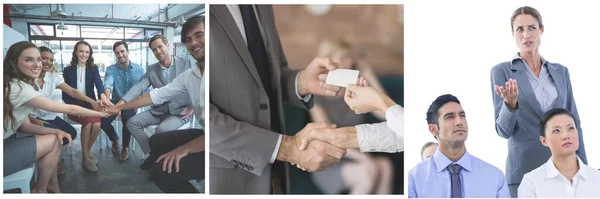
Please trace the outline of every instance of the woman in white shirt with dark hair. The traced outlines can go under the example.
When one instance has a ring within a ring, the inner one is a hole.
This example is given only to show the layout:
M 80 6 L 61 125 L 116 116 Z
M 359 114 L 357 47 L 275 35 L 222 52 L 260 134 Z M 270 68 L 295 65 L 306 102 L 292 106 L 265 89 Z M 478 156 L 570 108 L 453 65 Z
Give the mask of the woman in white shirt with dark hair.
M 550 197 L 558 197 L 571 198 L 575 197 L 600 198 L 600 171 L 592 168 L 584 164 L 581 159 L 577 156 L 576 151 L 579 147 L 578 131 L 573 116 L 568 110 L 561 108 L 554 108 L 545 113 L 540 122 L 541 132 L 540 140 L 543 145 L 549 148 L 552 155 L 550 159 L 544 164 L 536 169 L 524 175 L 521 183 L 518 189 L 518 197 L 522 198 L 541 197 L 545 198 Z
M 21 41 L 10 46 L 4 59 L 4 78 L 3 83 L 4 89 L 3 102 L 4 108 L 3 113 L 4 129 L 3 136 L 3 175 L 7 176 L 36 164 L 38 171 L 37 179 L 31 191 L 44 193 L 49 192 L 60 193 L 56 170 L 60 152 L 63 143 L 72 141 L 70 135 L 58 129 L 48 128 L 34 124 L 30 121 L 28 116 L 36 109 L 43 109 L 49 111 L 67 113 L 80 116 L 94 116 L 103 117 L 108 114 L 94 111 L 72 105 L 67 105 L 53 101 L 42 96 L 35 80 L 41 72 L 41 59 L 40 52 L 36 45 L 27 41 Z

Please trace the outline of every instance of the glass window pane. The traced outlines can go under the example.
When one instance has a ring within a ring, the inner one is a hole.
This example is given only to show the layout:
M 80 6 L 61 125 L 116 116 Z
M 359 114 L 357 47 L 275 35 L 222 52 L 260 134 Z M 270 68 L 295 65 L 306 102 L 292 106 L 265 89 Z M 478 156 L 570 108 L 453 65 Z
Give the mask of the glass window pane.
M 39 25 L 35 24 L 37 25 L 30 25 L 30 35 L 35 36 L 54 36 L 54 26 L 52 25 Z
M 125 39 L 144 39 L 144 34 L 143 36 L 144 29 L 138 28 L 126 28 L 125 31 Z
M 56 56 L 60 54 L 61 58 L 59 59 L 57 59 L 57 64 L 64 68 L 69 66 L 72 58 L 72 54 L 74 50 L 74 45 L 75 45 L 77 41 L 61 41 L 61 49 L 59 52 L 55 52 Z
M 82 33 L 81 33 L 83 38 L 99 38 L 118 39 L 123 39 L 123 28 L 121 27 L 117 27 L 97 26 L 81 26 Z
M 59 24 L 55 25 L 57 28 L 57 32 L 56 36 L 59 37 L 73 37 L 80 38 L 80 27 L 77 25 L 65 25 L 63 26 L 67 29 L 65 30 L 61 30 L 57 27 L 59 27 Z
M 162 34 L 162 30 L 146 30 L 146 34 L 147 38 L 151 38 L 153 36 L 158 34 Z

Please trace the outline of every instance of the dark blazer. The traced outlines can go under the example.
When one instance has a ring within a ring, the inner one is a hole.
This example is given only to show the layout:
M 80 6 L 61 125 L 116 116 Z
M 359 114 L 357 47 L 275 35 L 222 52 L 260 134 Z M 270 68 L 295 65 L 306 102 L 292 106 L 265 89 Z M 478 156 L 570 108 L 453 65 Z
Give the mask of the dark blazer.
M 509 62 L 500 63 L 491 69 L 491 86 L 495 116 L 495 123 L 497 134 L 503 138 L 508 139 L 508 155 L 506 165 L 506 175 L 508 184 L 520 184 L 524 174 L 533 170 L 546 163 L 551 156 L 550 150 L 546 147 L 542 145 L 539 139 L 540 135 L 540 126 L 539 124 L 544 113 L 537 99 L 527 76 L 528 67 L 521 58 L 516 57 Z M 576 153 L 586 165 L 587 162 L 579 116 L 573 95 L 568 69 L 561 64 L 548 62 L 542 59 L 542 61 L 554 81 L 558 95 L 550 108 L 566 108 L 574 117 L 579 135 L 579 148 Z M 516 110 L 509 110 L 502 97 L 495 94 L 494 85 L 503 86 L 509 78 L 513 78 L 517 80 L 519 92 L 518 97 L 518 105 Z
M 86 95 L 92 99 L 96 100 L 100 98 L 100 94 L 104 94 L 104 89 L 103 82 L 100 76 L 98 67 L 95 65 L 91 68 L 86 67 L 85 81 Z M 77 66 L 69 66 L 64 69 L 63 73 L 63 77 L 66 83 L 70 86 L 76 89 L 77 87 Z M 63 91 L 62 96 L 64 103 L 69 104 L 76 104 L 76 102 L 81 100 L 73 98 Z M 84 101 L 84 107 L 89 108 L 87 109 L 92 109 L 92 105 Z M 95 96 L 94 89 L 94 85 L 98 93 Z

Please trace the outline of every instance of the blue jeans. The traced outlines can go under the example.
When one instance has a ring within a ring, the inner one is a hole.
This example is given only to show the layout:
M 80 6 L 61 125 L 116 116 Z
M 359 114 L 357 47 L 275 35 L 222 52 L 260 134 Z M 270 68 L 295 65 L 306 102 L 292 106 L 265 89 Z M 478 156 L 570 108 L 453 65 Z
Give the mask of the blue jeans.
M 123 134 L 122 145 L 124 147 L 129 147 L 130 140 L 131 138 L 131 134 L 129 130 L 126 125 L 128 120 L 135 115 L 134 111 L 132 110 L 122 110 L 121 113 L 122 126 L 122 136 Z M 118 136 L 114 128 L 111 123 L 116 119 L 116 115 L 112 115 L 112 116 L 106 118 L 102 118 L 101 123 L 101 128 L 106 134 L 112 142 L 114 142 L 118 140 Z
M 71 135 L 72 140 L 76 140 L 75 139 L 77 136 L 77 132 L 75 128 L 73 126 L 62 119 L 58 117 L 54 117 L 56 118 L 52 120 L 46 120 L 38 118 L 36 119 L 38 119 L 45 122 L 44 127 L 58 129 L 63 131 Z M 69 142 L 65 142 L 65 140 L 63 140 L 63 145 L 65 145 Z

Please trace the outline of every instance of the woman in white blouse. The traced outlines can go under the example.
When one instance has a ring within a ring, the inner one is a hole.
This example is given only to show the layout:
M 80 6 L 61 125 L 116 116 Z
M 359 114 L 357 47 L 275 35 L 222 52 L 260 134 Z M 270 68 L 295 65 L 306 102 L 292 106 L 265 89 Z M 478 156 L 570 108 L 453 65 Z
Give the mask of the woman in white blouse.
M 7 176 L 24 169 L 29 168 L 35 164 L 38 170 L 37 180 L 33 186 L 32 192 L 52 192 L 56 193 L 60 192 L 56 170 L 61 147 L 64 142 L 72 143 L 71 136 L 63 131 L 56 129 L 48 128 L 31 123 L 28 116 L 37 108 L 55 112 L 62 112 L 82 116 L 93 116 L 104 117 L 106 114 L 71 105 L 67 105 L 53 101 L 44 97 L 38 92 L 39 89 L 34 78 L 38 78 L 41 71 L 41 55 L 36 45 L 24 40 L 14 44 L 8 49 L 4 62 L 4 76 L 3 84 L 4 88 L 3 103 L 4 107 L 3 114 L 4 127 L 3 138 L 3 175 Z
M 579 136 L 574 117 L 568 110 L 561 108 L 554 108 L 545 113 L 541 120 L 540 124 L 541 134 L 539 138 L 542 144 L 550 149 L 552 155 L 546 163 L 534 170 L 524 175 L 523 179 L 518 188 L 518 197 L 523 198 L 539 197 L 546 198 L 553 197 L 572 198 L 576 197 L 595 198 L 600 198 L 600 193 L 597 188 L 600 188 L 600 171 L 594 169 L 584 164 L 578 156 L 576 152 L 579 147 Z

